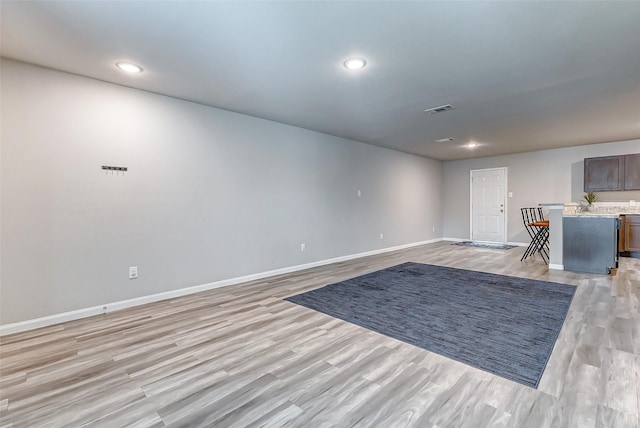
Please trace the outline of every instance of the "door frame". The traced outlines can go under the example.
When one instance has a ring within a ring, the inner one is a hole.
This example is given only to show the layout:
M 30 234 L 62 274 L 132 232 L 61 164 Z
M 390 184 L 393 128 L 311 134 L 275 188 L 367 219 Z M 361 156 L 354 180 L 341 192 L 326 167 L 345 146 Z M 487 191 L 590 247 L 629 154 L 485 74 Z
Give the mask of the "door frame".
M 470 190 L 470 240 L 473 241 L 473 180 L 472 180 L 474 172 L 482 172 L 500 170 L 504 170 L 504 181 L 503 185 L 504 205 L 504 216 L 503 229 L 504 239 L 501 243 L 508 243 L 508 234 L 507 236 L 508 224 L 508 167 L 499 167 L 479 169 L 474 169 L 470 170 L 469 178 Z M 479 241 L 483 243 L 487 241 Z

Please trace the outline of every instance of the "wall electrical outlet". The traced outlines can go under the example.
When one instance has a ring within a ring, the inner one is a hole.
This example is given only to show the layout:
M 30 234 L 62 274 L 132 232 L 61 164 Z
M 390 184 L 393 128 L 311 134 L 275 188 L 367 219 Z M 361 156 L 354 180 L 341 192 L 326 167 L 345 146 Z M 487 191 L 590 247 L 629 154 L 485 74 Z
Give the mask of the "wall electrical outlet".
M 133 266 L 129 267 L 129 279 L 137 279 L 138 277 L 138 266 Z
M 634 206 L 636 205 L 636 201 L 634 200 L 630 200 L 629 206 L 630 204 L 630 206 Z
M 436 228 L 434 225 L 432 228 L 432 232 L 436 232 Z
M 508 192 L 508 197 L 511 198 L 513 197 L 513 192 Z
M 300 251 L 303 252 L 306 250 L 306 245 L 305 243 L 301 243 L 300 246 Z
M 379 235 L 379 239 L 381 239 L 381 241 L 384 237 L 383 233 L 380 233 Z
M 362 193 L 361 190 L 357 190 L 357 196 L 360 197 L 361 197 Z

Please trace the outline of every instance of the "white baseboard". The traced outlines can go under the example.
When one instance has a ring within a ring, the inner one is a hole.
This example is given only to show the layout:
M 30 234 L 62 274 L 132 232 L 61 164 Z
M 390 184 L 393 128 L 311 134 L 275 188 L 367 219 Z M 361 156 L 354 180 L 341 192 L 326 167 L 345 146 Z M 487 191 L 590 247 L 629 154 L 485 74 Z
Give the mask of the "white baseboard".
M 549 265 L 549 269 L 554 270 L 564 270 L 564 265 L 562 264 L 556 264 L 550 263 Z
M 175 290 L 95 306 L 10 324 L 0 325 L 0 336 L 6 335 L 53 325 L 78 319 L 102 314 L 145 304 L 178 297 L 218 288 L 289 273 L 325 265 L 364 257 L 442 241 L 442 238 L 429 240 L 412 243 L 344 256 L 258 273 Z

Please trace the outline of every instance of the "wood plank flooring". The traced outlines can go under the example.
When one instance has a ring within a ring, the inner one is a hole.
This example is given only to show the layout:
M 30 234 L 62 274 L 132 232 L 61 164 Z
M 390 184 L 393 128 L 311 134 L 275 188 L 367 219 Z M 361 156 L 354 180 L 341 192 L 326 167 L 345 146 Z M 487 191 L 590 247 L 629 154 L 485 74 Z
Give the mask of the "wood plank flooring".
M 237 285 L 0 338 L 0 427 L 134 426 L 139 427 L 425 427 L 639 427 L 640 389 L 640 259 L 622 259 L 617 277 L 549 271 L 539 258 L 520 262 L 524 247 L 507 251 L 457 246 L 442 242 Z M 287 296 L 408 261 L 435 264 L 515 276 L 575 284 L 578 289 L 538 390 L 533 389 L 282 300 Z

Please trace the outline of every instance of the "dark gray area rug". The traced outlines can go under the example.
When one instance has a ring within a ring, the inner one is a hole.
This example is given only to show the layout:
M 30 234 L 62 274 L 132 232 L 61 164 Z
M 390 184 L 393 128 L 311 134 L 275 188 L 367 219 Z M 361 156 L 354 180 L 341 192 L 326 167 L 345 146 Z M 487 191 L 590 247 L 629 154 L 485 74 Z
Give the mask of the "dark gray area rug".
M 517 247 L 513 245 L 502 244 L 498 243 L 487 243 L 468 241 L 463 241 L 457 242 L 451 245 L 466 246 L 484 248 L 497 249 L 506 250 L 511 249 Z
M 536 388 L 550 356 L 576 289 L 571 285 L 526 279 L 467 270 L 409 262 L 287 298 L 286 300 L 352 323 L 531 387 Z

